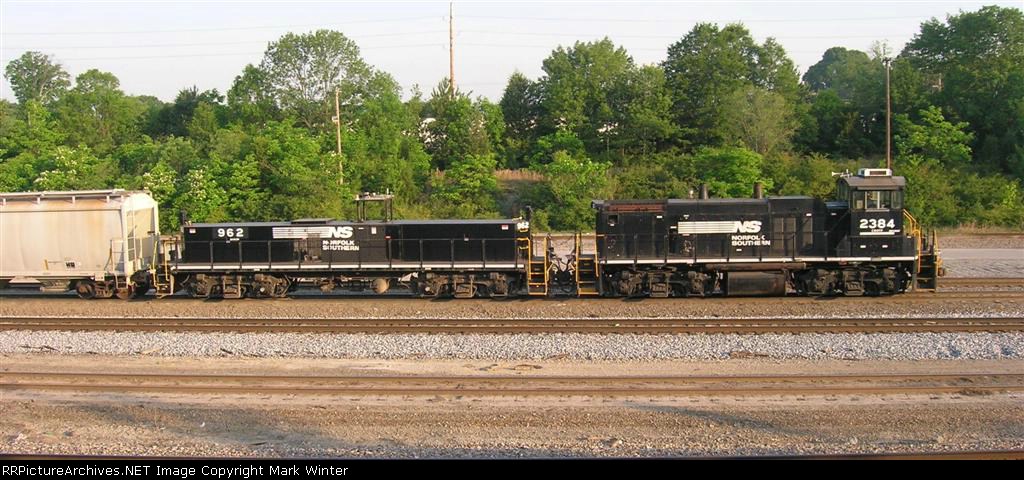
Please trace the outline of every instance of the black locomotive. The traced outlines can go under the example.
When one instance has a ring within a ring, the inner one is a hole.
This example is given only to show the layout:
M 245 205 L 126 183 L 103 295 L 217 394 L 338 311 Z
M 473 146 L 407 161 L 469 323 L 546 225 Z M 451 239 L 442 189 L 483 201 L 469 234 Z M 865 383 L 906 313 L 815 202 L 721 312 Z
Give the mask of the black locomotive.
M 933 279 L 938 272 L 933 247 L 921 244 L 923 235 L 902 206 L 905 178 L 892 176 L 888 169 L 861 169 L 857 175 L 841 175 L 838 181 L 837 200 L 829 201 L 808 197 L 780 197 L 741 199 L 698 199 L 646 201 L 594 201 L 598 213 L 597 236 L 601 294 L 665 296 L 703 295 L 712 292 L 734 295 L 784 295 L 788 288 L 800 294 L 876 295 L 903 292 L 920 278 Z
M 837 200 L 829 201 L 808 197 L 761 197 L 758 190 L 752 199 L 709 199 L 705 193 L 694 199 L 593 201 L 598 216 L 595 235 L 576 235 L 572 253 L 559 257 L 549 245 L 549 237 L 534 237 L 528 219 L 406 221 L 344 221 L 313 219 L 266 223 L 187 224 L 175 244 L 165 249 L 164 264 L 150 272 L 141 272 L 136 283 L 156 286 L 159 295 L 185 289 L 195 297 L 281 297 L 300 283 L 314 284 L 326 291 L 337 287 L 383 293 L 398 285 L 420 296 L 505 297 L 521 294 L 544 296 L 560 292 L 579 295 L 621 296 L 786 295 L 875 295 L 900 293 L 912 287 L 933 287 L 941 270 L 933 236 L 925 235 L 902 206 L 905 180 L 884 169 L 863 169 L 856 175 L 844 174 L 838 179 Z

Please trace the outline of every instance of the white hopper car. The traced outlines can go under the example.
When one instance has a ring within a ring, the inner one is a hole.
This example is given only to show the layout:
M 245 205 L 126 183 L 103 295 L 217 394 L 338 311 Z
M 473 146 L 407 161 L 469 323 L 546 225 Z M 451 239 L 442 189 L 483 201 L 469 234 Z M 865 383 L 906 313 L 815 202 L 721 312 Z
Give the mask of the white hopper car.
M 118 190 L 94 190 L 96 191 L 0 193 L 0 288 L 16 279 L 40 282 L 45 289 L 73 289 L 83 298 L 116 296 L 122 298 L 144 294 L 150 287 L 148 283 L 131 281 L 133 273 L 150 271 L 154 265 L 159 241 L 158 205 L 146 192 Z

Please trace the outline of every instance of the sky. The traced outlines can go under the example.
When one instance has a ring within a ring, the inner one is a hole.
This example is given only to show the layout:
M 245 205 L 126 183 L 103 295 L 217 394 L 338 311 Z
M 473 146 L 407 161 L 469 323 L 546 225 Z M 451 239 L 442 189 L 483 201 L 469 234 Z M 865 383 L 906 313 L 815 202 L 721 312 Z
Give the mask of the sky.
M 379 70 L 388 71 L 401 85 L 406 99 L 416 84 L 427 95 L 449 71 L 448 22 L 449 2 L 251 1 L 94 1 L 0 0 L 0 59 L 4 65 L 30 50 L 48 53 L 74 77 L 93 67 L 118 76 L 123 90 L 130 95 L 152 95 L 169 102 L 184 88 L 216 89 L 224 94 L 246 65 L 259 63 L 268 44 L 288 32 L 303 33 L 323 28 L 339 30 L 357 43 L 365 60 Z M 625 48 L 639 65 L 663 62 L 668 46 L 683 37 L 696 23 L 743 23 L 759 43 L 771 36 L 781 43 L 802 74 L 830 47 L 839 46 L 867 51 L 874 41 L 885 41 L 897 54 L 918 30 L 922 22 L 991 4 L 1021 8 L 1022 1 L 817 1 L 621 2 L 454 2 L 455 79 L 460 90 L 499 101 L 509 76 L 517 70 L 535 80 L 543 75 L 542 62 L 554 48 L 607 37 Z M 14 101 L 13 92 L 4 78 L 0 97 Z

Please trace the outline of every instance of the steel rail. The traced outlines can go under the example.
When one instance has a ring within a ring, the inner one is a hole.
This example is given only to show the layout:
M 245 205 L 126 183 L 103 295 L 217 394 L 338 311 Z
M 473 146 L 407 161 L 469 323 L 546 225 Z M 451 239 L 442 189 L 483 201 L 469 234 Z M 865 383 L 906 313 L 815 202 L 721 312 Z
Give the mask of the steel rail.
M 940 287 L 945 286 L 1017 286 L 1024 285 L 1024 278 L 1005 277 L 942 277 L 939 281 Z
M 0 391 L 29 390 L 48 390 L 94 392 L 175 393 L 209 394 L 214 393 L 312 395 L 450 395 L 469 396 L 710 396 L 883 394 L 977 394 L 1024 391 L 1024 374 L 995 373 L 834 375 L 674 376 L 424 376 L 351 376 L 189 375 L 132 373 L 40 372 L 0 372 Z
M 956 317 L 934 318 L 882 317 L 870 318 L 833 317 L 815 318 L 790 317 L 770 318 L 627 318 L 543 318 L 527 319 L 493 318 L 327 318 L 321 319 L 277 318 L 141 317 L 135 318 L 97 317 L 0 317 L 0 330 L 41 331 L 202 332 L 271 333 L 651 333 L 791 333 L 814 332 L 970 332 L 974 331 L 1009 332 L 1024 330 L 1024 318 L 1010 317 Z

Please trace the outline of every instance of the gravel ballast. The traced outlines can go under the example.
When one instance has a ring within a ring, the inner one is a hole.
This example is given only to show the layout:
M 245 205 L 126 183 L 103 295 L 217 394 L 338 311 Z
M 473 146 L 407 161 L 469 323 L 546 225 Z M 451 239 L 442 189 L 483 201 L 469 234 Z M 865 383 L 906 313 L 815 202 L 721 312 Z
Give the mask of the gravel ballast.
M 419 359 L 480 359 L 513 360 L 562 358 L 580 360 L 650 360 L 673 359 L 703 360 L 758 357 L 777 359 L 917 360 L 922 359 L 1024 359 L 1024 333 L 806 334 L 711 335 L 559 334 L 512 334 L 500 335 L 464 334 L 278 334 L 91 332 L 0 332 L 0 353 L 91 354 L 114 355 L 149 355 L 171 357 L 286 357 L 384 359 L 414 358 Z

